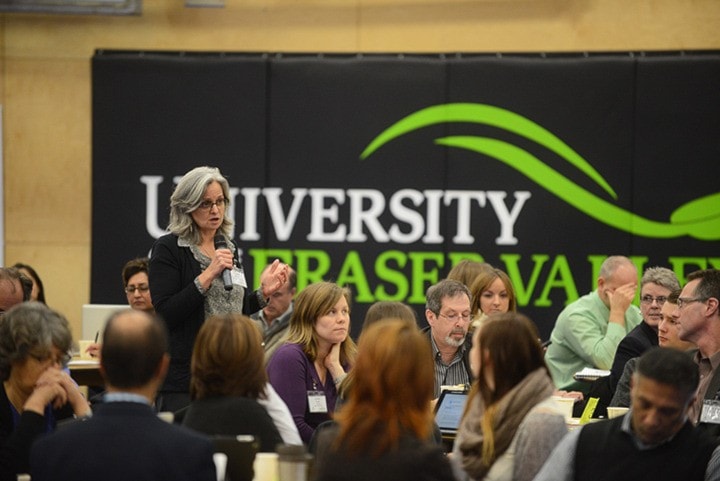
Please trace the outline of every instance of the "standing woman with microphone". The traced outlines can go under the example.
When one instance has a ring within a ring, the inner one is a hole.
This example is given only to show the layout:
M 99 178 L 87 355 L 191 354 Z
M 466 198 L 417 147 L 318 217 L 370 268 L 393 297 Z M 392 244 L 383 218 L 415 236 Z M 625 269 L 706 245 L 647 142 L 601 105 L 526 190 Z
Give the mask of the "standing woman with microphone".
M 169 234 L 160 237 L 154 244 L 150 258 L 149 279 L 155 309 L 164 321 L 169 332 L 171 362 L 165 382 L 158 395 L 156 404 L 159 411 L 177 411 L 189 405 L 190 363 L 191 355 L 196 336 L 205 319 L 215 314 L 232 313 L 251 314 L 263 308 L 270 296 L 287 281 L 287 266 L 276 260 L 261 278 L 261 286 L 256 290 L 249 289 L 238 255 L 238 248 L 231 239 L 232 221 L 227 214 L 229 203 L 229 184 L 217 168 L 204 166 L 192 169 L 181 178 L 170 199 Z

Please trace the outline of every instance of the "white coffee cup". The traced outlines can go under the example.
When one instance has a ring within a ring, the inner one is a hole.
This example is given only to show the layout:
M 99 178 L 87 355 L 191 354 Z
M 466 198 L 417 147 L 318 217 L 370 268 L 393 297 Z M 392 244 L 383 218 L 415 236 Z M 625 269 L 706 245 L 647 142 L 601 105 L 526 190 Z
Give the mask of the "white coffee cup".
M 571 397 L 552 396 L 555 403 L 558 408 L 562 413 L 566 420 L 573 418 L 573 410 L 576 399 Z
M 93 340 L 80 340 L 78 341 L 79 349 L 79 357 L 82 359 L 93 359 L 93 357 L 87 351 L 91 344 L 92 345 L 95 341 Z
M 629 411 L 629 408 L 625 407 L 607 407 L 608 419 L 613 419 L 611 418 L 619 417 L 623 415 Z
M 277 481 L 279 476 L 278 469 L 278 454 L 269 452 L 260 452 L 256 454 L 253 467 L 254 469 L 254 481 Z

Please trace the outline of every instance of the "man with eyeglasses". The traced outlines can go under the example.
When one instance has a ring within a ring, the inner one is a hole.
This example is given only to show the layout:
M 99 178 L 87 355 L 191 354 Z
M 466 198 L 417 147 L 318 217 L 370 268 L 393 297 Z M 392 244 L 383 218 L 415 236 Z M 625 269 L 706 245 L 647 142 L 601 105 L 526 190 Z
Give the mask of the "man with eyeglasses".
M 468 332 L 470 321 L 470 292 L 465 285 L 457 281 L 446 279 L 430 287 L 426 293 L 426 319 L 429 326 L 423 330 L 428 336 L 431 344 L 434 361 L 435 382 L 434 387 L 434 398 L 439 398 L 442 385 L 469 385 L 471 381 L 471 371 L 469 363 L 469 353 L 471 346 L 471 336 Z
M 283 344 L 286 339 L 289 326 L 289 321 L 293 311 L 293 299 L 297 291 L 296 286 L 297 273 L 289 266 L 287 280 L 282 287 L 275 291 L 270 297 L 266 306 L 259 311 L 250 315 L 250 319 L 254 320 L 263 333 L 263 345 L 265 352 L 265 363 L 267 363 L 279 346 Z M 265 274 L 272 266 L 272 264 L 265 267 L 263 271 Z
M 667 299 L 661 308 L 662 319 L 658 325 L 658 346 L 665 348 L 670 348 L 682 351 L 688 351 L 696 347 L 693 343 L 681 340 L 679 337 L 679 324 L 673 316 L 681 290 L 678 288 L 668 295 Z M 616 407 L 630 407 L 630 387 L 632 376 L 636 369 L 637 362 L 639 358 L 635 357 L 627 361 L 609 406 Z
M 696 344 L 699 349 L 692 351 L 693 359 L 699 367 L 700 379 L 697 397 L 690 410 L 690 419 L 695 423 L 718 423 L 720 418 L 720 408 L 715 402 L 720 399 L 720 331 L 720 269 L 705 269 L 688 274 L 688 283 L 683 288 L 673 315 L 679 324 L 679 338 Z
M 622 256 L 610 256 L 602 263 L 597 283 L 597 289 L 566 306 L 559 316 L 550 336 L 551 343 L 547 349 L 545 359 L 556 387 L 561 390 L 588 392 L 589 383 L 575 381 L 574 374 L 586 367 L 608 370 L 611 368 L 615 353 L 621 340 L 643 320 L 638 308 L 632 304 L 636 292 L 638 278 L 637 269 L 629 258 Z
M 662 308 L 670 293 L 680 288 L 680 284 L 674 272 L 669 269 L 661 267 L 653 267 L 646 269 L 641 280 L 640 309 L 643 321 L 625 336 L 618 345 L 613 362 L 610 375 L 599 379 L 592 384 L 588 393 L 588 398 L 597 397 L 599 401 L 593 417 L 606 416 L 606 409 L 615 394 L 618 382 L 622 376 L 625 366 L 628 361 L 641 355 L 650 348 L 658 345 L 658 326 L 662 318 Z

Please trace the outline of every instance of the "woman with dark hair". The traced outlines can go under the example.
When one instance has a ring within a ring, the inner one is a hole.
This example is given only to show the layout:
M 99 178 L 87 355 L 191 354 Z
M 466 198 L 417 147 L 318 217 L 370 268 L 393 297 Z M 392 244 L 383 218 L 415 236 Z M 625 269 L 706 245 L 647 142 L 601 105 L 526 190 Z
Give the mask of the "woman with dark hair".
M 62 369 L 70 358 L 68 354 L 72 341 L 69 324 L 63 316 L 40 303 L 30 301 L 15 306 L 0 316 L 0 374 L 2 381 L 0 392 L 0 480 L 16 479 L 16 474 L 29 472 L 29 451 L 32 444 L 40 435 L 55 430 L 57 421 L 74 416 L 84 416 L 90 413 L 89 405 L 72 379 Z
M 385 319 L 371 325 L 363 332 L 359 343 L 357 361 L 353 370 L 355 377 L 347 402 L 335 416 L 336 424 L 319 432 L 316 459 L 317 481 L 431 481 L 453 481 L 453 475 L 447 459 L 439 446 L 428 441 L 433 428 L 433 415 L 430 402 L 433 394 L 433 365 L 430 345 L 413 323 L 399 319 Z
M 304 444 L 309 442 L 318 424 L 330 419 L 335 407 L 337 396 L 337 387 L 343 380 L 354 361 L 356 346 L 350 335 L 350 290 L 329 282 L 318 282 L 303 289 L 297 297 L 290 321 L 287 343 L 278 348 L 266 366 L 270 382 L 289 408 Z
M 535 476 L 555 446 L 567 432 L 564 416 L 552 397 L 555 388 L 544 360 L 544 355 L 535 325 L 525 316 L 515 313 L 493 314 L 474 333 L 470 361 L 475 377 L 453 449 L 453 463 L 458 480 L 529 481 Z
M 479 274 L 469 287 L 472 296 L 471 311 L 473 322 L 473 327 L 477 327 L 490 315 L 500 313 L 515 312 L 517 307 L 515 292 L 511 281 L 508 275 L 502 270 L 496 268 L 492 268 Z
M 34 268 L 26 264 L 18 262 L 12 266 L 20 271 L 21 273 L 32 281 L 32 290 L 30 296 L 30 300 L 37 301 L 46 304 L 44 288 L 42 281 Z
M 254 435 L 260 442 L 260 451 L 274 452 L 276 445 L 283 442 L 271 418 L 257 400 L 266 397 L 265 388 L 268 379 L 263 367 L 264 353 L 262 346 L 262 337 L 257 327 L 249 318 L 236 314 L 225 314 L 211 317 L 203 325 L 198 334 L 192 355 L 190 392 L 193 399 L 183 419 L 185 426 L 210 435 Z
M 131 259 L 124 266 L 121 273 L 123 284 L 123 289 L 126 295 L 128 303 L 132 309 L 142 310 L 151 313 L 155 312 L 150 291 L 148 274 L 149 268 L 149 260 L 147 257 Z
M 168 228 L 170 233 L 157 239 L 152 249 L 150 260 L 149 279 L 153 303 L 157 312 L 167 325 L 170 338 L 171 365 L 157 399 L 158 409 L 165 411 L 177 411 L 189 404 L 190 360 L 195 338 L 203 322 L 212 315 L 233 312 L 249 315 L 264 307 L 269 297 L 287 281 L 287 267 L 276 260 L 271 269 L 261 275 L 260 288 L 254 291 L 250 289 L 239 261 L 238 248 L 231 238 L 233 222 L 228 212 L 230 201 L 230 188 L 227 180 L 217 168 L 204 166 L 192 169 L 180 179 L 170 199 L 170 218 Z

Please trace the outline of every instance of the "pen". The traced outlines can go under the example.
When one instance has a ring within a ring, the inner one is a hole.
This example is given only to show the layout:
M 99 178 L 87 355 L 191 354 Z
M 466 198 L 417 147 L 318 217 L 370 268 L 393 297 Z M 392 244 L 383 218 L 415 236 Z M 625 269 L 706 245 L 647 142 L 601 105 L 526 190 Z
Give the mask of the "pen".
M 97 331 L 95 337 L 94 342 L 97 343 L 99 335 L 99 331 Z

